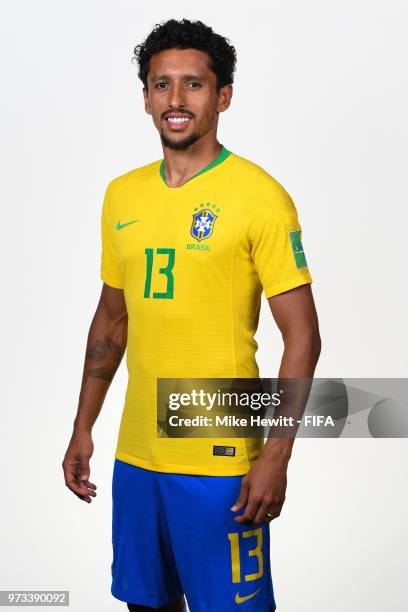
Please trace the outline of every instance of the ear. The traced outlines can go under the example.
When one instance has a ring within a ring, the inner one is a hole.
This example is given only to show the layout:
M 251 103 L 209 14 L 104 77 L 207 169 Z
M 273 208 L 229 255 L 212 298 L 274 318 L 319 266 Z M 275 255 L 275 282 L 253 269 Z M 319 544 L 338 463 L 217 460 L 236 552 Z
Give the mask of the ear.
M 217 112 L 223 112 L 228 109 L 230 105 L 233 92 L 233 88 L 232 84 L 228 84 L 221 88 L 218 94 L 218 99 Z
M 148 89 L 147 87 L 143 87 L 143 92 L 145 109 L 146 113 L 150 114 L 151 115 L 152 113 L 150 103 L 148 97 Z

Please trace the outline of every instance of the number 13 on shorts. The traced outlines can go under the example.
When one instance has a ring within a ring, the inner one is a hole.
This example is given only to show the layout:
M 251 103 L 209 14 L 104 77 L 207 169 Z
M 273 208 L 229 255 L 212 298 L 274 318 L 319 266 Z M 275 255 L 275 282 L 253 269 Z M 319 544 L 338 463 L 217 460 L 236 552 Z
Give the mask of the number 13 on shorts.
M 263 534 L 262 527 L 252 530 L 240 532 L 228 533 L 228 538 L 230 542 L 231 562 L 231 567 L 232 583 L 241 583 L 244 579 L 245 582 L 256 580 L 263 576 L 264 568 L 262 549 L 262 540 Z M 250 557 L 256 557 L 257 565 L 256 571 L 251 573 L 242 575 L 241 568 L 241 559 L 243 554 L 246 554 Z M 251 538 L 255 538 L 255 546 L 249 550 L 245 552 L 241 550 L 240 541 L 241 538 L 246 539 Z

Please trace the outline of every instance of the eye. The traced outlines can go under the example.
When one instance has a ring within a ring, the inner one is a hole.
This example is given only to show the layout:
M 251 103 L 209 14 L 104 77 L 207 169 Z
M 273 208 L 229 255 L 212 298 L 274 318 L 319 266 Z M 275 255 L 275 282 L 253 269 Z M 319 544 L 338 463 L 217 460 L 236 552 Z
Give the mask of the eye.
M 158 89 L 164 89 L 164 87 L 161 87 L 162 85 L 165 86 L 168 84 L 165 82 L 158 82 L 155 87 Z
M 188 84 L 191 86 L 195 89 L 196 88 L 200 88 L 201 86 L 201 84 L 197 82 L 193 81 Z

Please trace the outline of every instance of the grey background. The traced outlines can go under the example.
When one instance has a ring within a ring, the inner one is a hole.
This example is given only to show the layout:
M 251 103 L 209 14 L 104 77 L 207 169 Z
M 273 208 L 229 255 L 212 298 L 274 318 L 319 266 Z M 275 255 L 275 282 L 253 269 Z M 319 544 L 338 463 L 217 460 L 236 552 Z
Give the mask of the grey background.
M 124 400 L 126 372 L 122 363 L 94 432 L 95 449 L 91 478 L 98 486 L 99 495 L 90 506 L 81 502 L 64 487 L 60 466 L 71 431 L 79 390 L 87 332 L 100 292 L 100 209 L 105 186 L 116 175 L 163 156 L 156 131 L 143 109 L 141 87 L 130 59 L 133 48 L 157 22 L 172 17 L 201 19 L 231 39 L 240 54 L 232 106 L 221 118 L 219 138 L 229 149 L 262 165 L 285 186 L 297 204 L 321 327 L 324 349 L 315 375 L 325 377 L 403 377 L 407 374 L 406 275 L 407 180 L 406 165 L 407 120 L 406 34 L 406 2 L 314 1 L 190 2 L 180 9 L 170 2 L 103 1 L 3 1 L 0 10 L 2 80 L 1 112 L 2 222 L 2 402 L 0 443 L 2 468 L 0 589 L 69 589 L 72 610 L 84 612 L 91 606 L 100 611 L 126 608 L 110 596 L 110 485 L 118 424 Z M 329 440 L 301 439 L 296 442 L 289 470 L 287 497 L 281 517 L 271 523 L 272 565 L 279 612 L 406 611 L 408 602 L 405 584 L 407 529 L 405 520 L 407 469 L 406 440 Z M 283 346 L 265 301 L 258 334 L 261 376 L 276 376 Z

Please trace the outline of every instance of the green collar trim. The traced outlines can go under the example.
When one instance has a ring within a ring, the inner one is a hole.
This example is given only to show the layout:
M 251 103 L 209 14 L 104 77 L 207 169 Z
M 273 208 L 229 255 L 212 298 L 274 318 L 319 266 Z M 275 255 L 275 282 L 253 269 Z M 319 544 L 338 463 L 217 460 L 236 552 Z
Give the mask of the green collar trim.
M 216 159 L 209 164 L 178 187 L 179 188 L 194 178 L 213 168 L 221 163 L 230 156 L 231 152 L 224 147 L 224 145 L 221 145 L 221 149 Z M 168 186 L 165 178 L 164 169 L 164 159 L 162 159 L 160 166 L 160 175 L 162 179 L 166 186 Z

